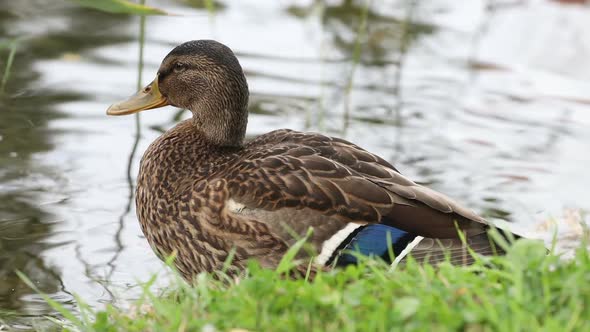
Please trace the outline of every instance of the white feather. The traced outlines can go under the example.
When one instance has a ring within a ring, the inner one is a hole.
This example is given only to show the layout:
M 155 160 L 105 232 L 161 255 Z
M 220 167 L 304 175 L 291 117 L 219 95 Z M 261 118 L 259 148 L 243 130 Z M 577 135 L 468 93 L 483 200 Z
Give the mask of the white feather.
M 337 232 L 330 238 L 323 242 L 322 248 L 320 253 L 315 259 L 316 264 L 324 265 L 330 258 L 334 252 L 347 237 L 355 230 L 362 225 L 355 223 L 348 223 L 345 227 L 341 229 Z
M 230 212 L 240 214 L 245 207 L 245 205 L 237 202 L 232 199 L 229 199 L 226 203 L 226 207 Z
M 396 257 L 395 258 L 391 265 L 392 268 L 396 267 L 412 250 L 418 244 L 425 238 L 421 236 L 416 236 L 414 240 L 408 244 L 400 254 Z

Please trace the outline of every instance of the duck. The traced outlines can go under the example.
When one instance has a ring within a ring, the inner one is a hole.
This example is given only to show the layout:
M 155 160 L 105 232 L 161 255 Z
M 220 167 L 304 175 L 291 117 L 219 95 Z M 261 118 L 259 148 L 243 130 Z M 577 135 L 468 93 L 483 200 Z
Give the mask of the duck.
M 448 196 L 410 180 L 385 159 L 344 139 L 311 132 L 278 129 L 246 141 L 249 89 L 244 72 L 237 58 L 230 48 L 215 40 L 193 40 L 178 45 L 164 57 L 153 81 L 134 95 L 109 107 L 106 114 L 113 116 L 127 115 L 168 105 L 190 110 L 192 117 L 177 124 L 151 143 L 141 159 L 136 189 L 136 212 L 143 233 L 156 255 L 163 259 L 173 254 L 175 268 L 188 282 L 201 272 L 209 273 L 223 269 L 229 258 L 232 270 L 245 271 L 249 260 L 256 260 L 263 268 L 276 269 L 285 253 L 307 234 L 308 251 L 297 255 L 305 258 L 294 270 L 302 273 L 359 263 L 360 255 L 378 257 L 390 263 L 397 263 L 408 258 L 433 263 L 445 261 L 461 265 L 471 264 L 477 255 L 499 255 L 505 252 L 487 231 L 494 225 Z

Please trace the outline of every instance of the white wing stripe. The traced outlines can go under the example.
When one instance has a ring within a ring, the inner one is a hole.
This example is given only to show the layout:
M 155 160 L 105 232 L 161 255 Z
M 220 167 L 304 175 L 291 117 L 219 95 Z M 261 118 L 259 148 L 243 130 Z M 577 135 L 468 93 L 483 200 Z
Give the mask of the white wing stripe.
M 419 244 L 424 238 L 425 237 L 420 236 L 416 236 L 414 240 L 407 245 L 397 257 L 396 256 L 393 262 L 392 261 L 391 267 L 394 268 L 411 252 L 413 248 Z
M 315 261 L 317 264 L 324 265 L 330 258 L 334 252 L 347 237 L 355 230 L 362 225 L 357 223 L 348 223 L 345 227 L 341 229 L 337 232 L 330 238 L 323 242 L 322 248 L 320 254 L 316 257 Z

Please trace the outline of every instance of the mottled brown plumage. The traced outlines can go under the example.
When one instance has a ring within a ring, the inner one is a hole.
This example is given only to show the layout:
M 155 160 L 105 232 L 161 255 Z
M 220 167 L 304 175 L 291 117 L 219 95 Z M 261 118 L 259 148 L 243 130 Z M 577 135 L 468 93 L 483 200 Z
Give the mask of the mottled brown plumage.
M 485 254 L 492 253 L 485 220 L 442 194 L 417 184 L 403 176 L 385 160 L 345 140 L 314 133 L 305 133 L 283 129 L 264 134 L 247 143 L 244 139 L 247 120 L 248 87 L 240 65 L 229 48 L 214 41 L 192 41 L 178 46 L 163 61 L 155 81 L 131 100 L 112 106 L 108 114 L 125 114 L 168 104 L 192 110 L 193 118 L 180 123 L 153 142 L 143 156 L 138 179 L 136 200 L 138 217 L 143 231 L 152 247 L 162 257 L 177 253 L 175 264 L 185 278 L 191 279 L 196 273 L 220 269 L 231 250 L 236 250 L 232 265 L 241 270 L 248 259 L 256 259 L 265 267 L 274 268 L 291 244 L 310 227 L 315 228 L 310 241 L 319 254 L 333 236 L 348 225 L 381 223 L 395 227 L 411 234 L 438 239 L 424 242 L 415 248 L 417 257 L 431 256 L 431 260 L 441 255 L 440 247 L 461 252 L 456 261 L 464 262 L 465 249 L 458 239 L 455 221 L 477 250 Z M 149 98 L 148 106 L 134 104 L 138 98 Z

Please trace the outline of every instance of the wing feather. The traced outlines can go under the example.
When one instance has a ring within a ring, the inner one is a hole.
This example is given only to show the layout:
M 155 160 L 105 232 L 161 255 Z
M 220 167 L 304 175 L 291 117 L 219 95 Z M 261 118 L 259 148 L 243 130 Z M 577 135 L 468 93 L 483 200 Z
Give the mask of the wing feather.
M 317 213 L 346 222 L 367 223 L 388 223 L 396 227 L 428 236 L 439 234 L 443 237 L 457 237 L 453 220 L 457 220 L 460 228 L 475 234 L 483 232 L 485 220 L 441 193 L 415 183 L 402 175 L 387 161 L 345 140 L 312 133 L 304 133 L 287 130 L 279 130 L 259 137 L 245 146 L 242 156 L 223 176 L 226 181 L 231 198 L 251 209 L 274 210 L 285 208 L 310 209 Z M 295 220 L 291 221 L 305 223 L 305 220 Z

